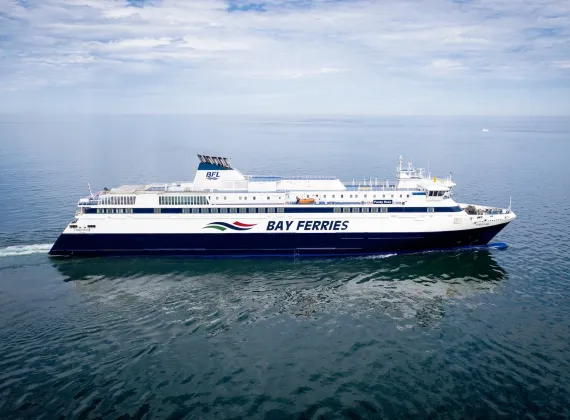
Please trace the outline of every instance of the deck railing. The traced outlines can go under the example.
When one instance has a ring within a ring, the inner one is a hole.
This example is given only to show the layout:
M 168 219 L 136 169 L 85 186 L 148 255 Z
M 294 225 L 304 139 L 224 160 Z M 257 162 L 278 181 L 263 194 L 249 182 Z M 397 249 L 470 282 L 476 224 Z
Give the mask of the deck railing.
M 507 214 L 511 213 L 511 210 L 502 208 L 494 207 L 490 207 L 478 205 L 470 204 L 460 204 L 461 208 L 471 215 L 490 215 Z
M 246 179 L 251 182 L 272 182 L 287 181 L 291 180 L 295 181 L 300 180 L 338 180 L 338 178 L 334 176 L 289 176 L 285 177 L 281 176 L 263 175 L 245 175 Z

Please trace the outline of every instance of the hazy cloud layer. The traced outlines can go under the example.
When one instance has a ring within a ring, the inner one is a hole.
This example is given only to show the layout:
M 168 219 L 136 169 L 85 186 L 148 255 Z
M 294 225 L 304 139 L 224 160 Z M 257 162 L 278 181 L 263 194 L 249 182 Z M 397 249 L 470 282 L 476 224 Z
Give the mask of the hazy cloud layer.
M 209 0 L 118 1 L 110 0 L 0 0 L 0 112 L 138 112 L 410 114 L 570 114 L 570 0 L 474 0 L 454 1 L 432 0 L 269 0 L 256 2 Z

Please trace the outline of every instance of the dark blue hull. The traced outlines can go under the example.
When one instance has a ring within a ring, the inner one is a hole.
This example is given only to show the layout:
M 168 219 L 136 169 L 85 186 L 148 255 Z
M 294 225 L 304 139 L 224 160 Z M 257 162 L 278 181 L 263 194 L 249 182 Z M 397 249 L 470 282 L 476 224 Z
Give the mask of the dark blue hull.
M 99 256 L 122 255 L 183 255 L 201 257 L 300 257 L 355 256 L 439 250 L 486 245 L 506 224 L 461 231 L 404 233 L 309 233 L 305 234 L 285 233 L 231 233 L 227 232 L 216 234 L 62 234 L 50 250 L 50 256 Z

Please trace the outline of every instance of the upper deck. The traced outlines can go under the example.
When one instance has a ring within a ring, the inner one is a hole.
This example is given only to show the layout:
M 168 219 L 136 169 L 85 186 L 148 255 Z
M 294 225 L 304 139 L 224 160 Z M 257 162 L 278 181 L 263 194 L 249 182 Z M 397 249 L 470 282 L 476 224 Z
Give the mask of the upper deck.
M 421 169 L 417 172 L 409 163 L 407 168 L 403 168 L 401 156 L 397 172 L 397 182 L 382 181 L 377 178 L 368 178 L 361 181 L 343 182 L 336 176 L 295 176 L 261 175 L 244 175 L 232 166 L 230 160 L 226 158 L 198 155 L 200 160 L 194 181 L 188 181 L 134 185 L 125 185 L 93 194 L 80 200 L 79 206 L 107 206 L 111 205 L 130 206 L 140 202 L 149 203 L 153 201 L 169 201 L 160 197 L 168 197 L 174 194 L 183 196 L 178 202 L 183 205 L 217 204 L 220 199 L 226 204 L 255 204 L 262 200 L 274 203 L 294 203 L 299 196 L 317 199 L 315 204 L 336 202 L 345 203 L 371 202 L 376 199 L 381 200 L 394 199 L 402 203 L 403 195 L 397 193 L 405 193 L 406 198 L 413 196 L 423 196 L 435 199 L 449 198 L 449 192 L 454 185 L 450 178 L 439 179 L 424 175 Z M 386 192 L 393 193 L 387 196 Z

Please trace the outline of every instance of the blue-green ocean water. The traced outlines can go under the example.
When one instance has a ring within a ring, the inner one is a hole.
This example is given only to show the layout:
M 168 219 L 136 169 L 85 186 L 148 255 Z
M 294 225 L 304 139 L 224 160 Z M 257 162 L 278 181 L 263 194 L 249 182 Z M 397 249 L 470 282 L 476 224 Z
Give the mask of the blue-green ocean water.
M 253 118 L 159 116 L 0 118 L 0 418 L 452 418 L 570 418 L 570 264 L 568 255 L 570 235 L 570 120 L 553 118 Z M 453 171 L 457 200 L 507 207 L 511 195 L 518 218 L 495 239 L 509 243 L 507 250 L 459 252 L 329 260 L 195 260 L 179 258 L 148 258 L 52 260 L 46 251 L 73 216 L 78 197 L 86 195 L 88 181 L 95 190 L 120 184 L 193 179 L 198 153 L 229 156 L 242 172 L 264 174 L 337 175 L 347 180 L 375 177 L 393 179 L 399 153 L 443 176 Z

